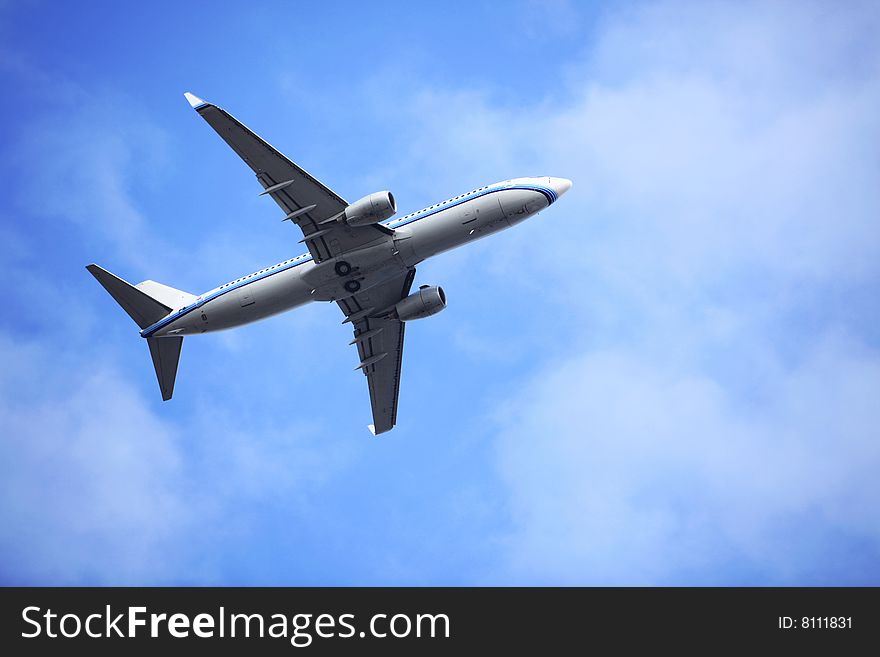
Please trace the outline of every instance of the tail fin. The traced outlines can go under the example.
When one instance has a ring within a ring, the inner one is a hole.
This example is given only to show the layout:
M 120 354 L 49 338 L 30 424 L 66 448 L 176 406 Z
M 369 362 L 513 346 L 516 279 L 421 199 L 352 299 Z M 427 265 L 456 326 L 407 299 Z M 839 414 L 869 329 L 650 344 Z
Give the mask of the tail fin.
M 190 304 L 196 300 L 195 296 L 186 292 L 161 284 L 151 280 L 145 280 L 134 287 L 168 308 L 174 310 Z
M 173 307 L 184 305 L 194 299 L 193 295 L 150 281 L 145 281 L 137 286 L 132 285 L 95 264 L 90 264 L 86 268 L 138 325 L 142 329 L 149 327 L 170 313 Z M 146 338 L 150 351 L 163 399 L 167 401 L 172 397 L 183 339 L 181 336 L 170 337 Z

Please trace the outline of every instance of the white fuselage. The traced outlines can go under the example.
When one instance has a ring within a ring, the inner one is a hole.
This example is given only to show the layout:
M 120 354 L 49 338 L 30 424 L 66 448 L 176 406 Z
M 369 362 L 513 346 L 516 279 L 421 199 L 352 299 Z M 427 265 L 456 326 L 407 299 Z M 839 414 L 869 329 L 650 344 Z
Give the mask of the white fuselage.
M 432 256 L 516 224 L 548 207 L 571 183 L 562 179 L 541 177 L 514 179 L 481 188 L 382 224 L 395 232 L 393 242 L 387 239 L 315 264 L 310 254 L 299 256 L 222 285 L 199 296 L 191 304 L 176 309 L 165 318 L 141 331 L 142 337 L 155 337 L 196 334 L 226 329 L 256 321 L 313 301 L 330 301 L 342 299 L 353 294 L 343 287 L 345 280 L 333 268 L 342 259 L 351 265 L 362 291 L 386 281 Z

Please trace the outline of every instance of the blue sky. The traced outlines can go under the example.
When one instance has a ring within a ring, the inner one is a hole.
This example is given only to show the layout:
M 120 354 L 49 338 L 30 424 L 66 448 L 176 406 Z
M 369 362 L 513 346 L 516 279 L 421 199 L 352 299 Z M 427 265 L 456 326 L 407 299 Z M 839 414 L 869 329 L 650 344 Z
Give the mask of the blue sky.
M 880 12 L 871 3 L 417 3 L 150 3 L 0 3 L 0 245 L 7 295 L 0 318 L 0 582 L 7 584 L 664 584 L 880 584 L 880 301 L 880 141 Z M 377 440 L 368 435 L 369 397 L 337 307 L 317 304 L 237 331 L 186 340 L 174 401 L 161 403 L 147 351 L 134 326 L 82 267 L 93 260 L 134 283 L 148 277 L 195 293 L 298 253 L 297 236 L 240 161 L 182 99 L 186 89 L 219 104 L 348 199 L 391 188 L 404 213 L 493 181 L 524 175 L 564 175 L 575 185 L 560 203 L 522 226 L 421 265 L 416 282 L 443 285 L 451 302 L 446 312 L 408 327 L 398 428 Z

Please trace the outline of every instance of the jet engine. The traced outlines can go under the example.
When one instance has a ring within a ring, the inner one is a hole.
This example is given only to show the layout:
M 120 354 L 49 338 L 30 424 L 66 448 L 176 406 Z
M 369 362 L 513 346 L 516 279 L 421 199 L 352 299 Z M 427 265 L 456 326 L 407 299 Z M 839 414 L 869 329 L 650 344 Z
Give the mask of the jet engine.
M 425 286 L 420 287 L 418 291 L 401 300 L 395 307 L 396 314 L 401 321 L 409 321 L 424 318 L 438 313 L 446 307 L 447 303 L 446 296 L 442 288 L 438 286 Z
M 391 191 L 380 191 L 364 197 L 347 207 L 344 212 L 344 221 L 351 226 L 363 226 L 377 223 L 393 216 L 396 212 L 396 203 Z

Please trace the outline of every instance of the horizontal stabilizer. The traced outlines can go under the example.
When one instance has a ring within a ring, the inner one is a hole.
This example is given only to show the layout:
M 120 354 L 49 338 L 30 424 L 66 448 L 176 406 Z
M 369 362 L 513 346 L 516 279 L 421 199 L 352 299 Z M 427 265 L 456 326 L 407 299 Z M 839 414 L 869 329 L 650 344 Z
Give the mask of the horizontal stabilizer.
M 138 325 L 141 329 L 145 329 L 161 319 L 171 312 L 170 308 L 141 290 L 100 267 L 95 264 L 90 264 L 86 268 Z
M 163 400 L 167 401 L 172 397 L 183 339 L 180 335 L 175 337 L 147 338 L 148 343 Z

